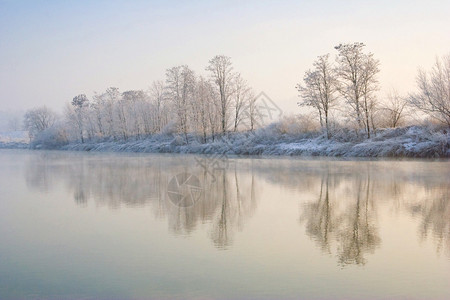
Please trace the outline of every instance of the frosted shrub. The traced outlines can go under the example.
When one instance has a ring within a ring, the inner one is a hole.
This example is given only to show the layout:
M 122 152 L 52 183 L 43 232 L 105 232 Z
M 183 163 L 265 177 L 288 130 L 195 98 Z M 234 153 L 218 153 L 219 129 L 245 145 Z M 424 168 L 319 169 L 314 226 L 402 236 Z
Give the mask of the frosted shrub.
M 36 135 L 32 142 L 30 146 L 35 149 L 58 149 L 63 146 L 68 144 L 68 140 L 67 135 L 63 127 L 57 125 L 50 127 Z

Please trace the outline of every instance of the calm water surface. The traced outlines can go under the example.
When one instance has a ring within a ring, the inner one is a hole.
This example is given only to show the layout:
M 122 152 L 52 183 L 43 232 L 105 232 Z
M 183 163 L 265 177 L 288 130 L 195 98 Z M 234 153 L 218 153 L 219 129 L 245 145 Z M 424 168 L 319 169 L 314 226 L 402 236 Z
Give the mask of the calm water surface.
M 187 299 L 422 299 L 450 299 L 450 161 L 356 161 L 285 159 L 231 159 L 221 162 L 194 156 L 76 153 L 2 150 L 0 154 L 0 299 Z M 186 173 L 194 176 L 191 186 L 174 185 L 173 176 Z M 193 206 L 183 207 L 174 204 L 184 204 L 193 201 Z

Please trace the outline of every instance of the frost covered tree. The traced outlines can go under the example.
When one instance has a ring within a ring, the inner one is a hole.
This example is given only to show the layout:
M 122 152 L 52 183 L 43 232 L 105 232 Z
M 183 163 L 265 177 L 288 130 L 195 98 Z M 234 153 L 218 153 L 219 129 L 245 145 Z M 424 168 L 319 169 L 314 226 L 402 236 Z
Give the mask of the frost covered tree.
M 185 135 L 186 143 L 188 140 L 187 136 L 188 130 L 188 121 L 195 84 L 195 74 L 188 66 L 184 65 L 182 66 L 178 66 L 171 68 L 166 71 L 166 85 L 168 96 L 172 103 L 176 114 L 179 131 Z
M 129 103 L 123 98 L 122 93 L 120 97 L 121 98 L 119 98 L 115 107 L 116 109 L 116 114 L 118 122 L 117 126 L 119 131 L 120 132 L 123 139 L 123 140 L 127 140 L 129 135 L 128 122 L 129 122 L 128 117 L 128 110 L 129 106 L 128 105 Z
M 378 101 L 376 93 L 379 89 L 377 75 L 379 72 L 379 61 L 374 59 L 372 54 L 370 53 L 364 56 L 364 61 L 363 61 L 361 82 L 362 94 L 361 104 L 363 119 L 363 124 L 365 128 L 367 134 L 367 138 L 371 138 L 371 131 L 375 131 L 375 126 L 374 117 L 378 109 Z
M 220 97 L 217 91 L 213 85 L 209 82 L 206 86 L 208 90 L 208 96 L 206 104 L 207 113 L 212 140 L 214 141 L 217 133 L 220 132 L 221 124 L 221 120 L 220 114 L 221 108 L 220 101 Z
M 236 132 L 240 124 L 244 118 L 248 117 L 248 106 L 251 100 L 252 94 L 251 88 L 248 85 L 246 81 L 242 78 L 241 74 L 237 73 L 234 79 L 233 84 L 233 95 L 232 93 L 233 101 L 233 106 L 234 132 Z
M 24 116 L 24 128 L 29 131 L 30 139 L 34 137 L 38 134 L 49 128 L 54 125 L 57 120 L 57 116 L 55 112 L 45 106 L 31 109 L 26 112 Z
M 125 119 L 128 120 L 130 134 L 139 138 L 143 132 L 142 125 L 143 125 L 142 114 L 141 114 L 144 104 L 146 97 L 145 93 L 141 90 L 130 90 L 122 93 L 123 109 L 124 109 Z
M 167 105 L 166 101 L 167 99 L 167 95 L 166 88 L 163 81 L 157 80 L 159 81 L 154 81 L 149 89 L 149 94 L 154 108 L 153 112 L 154 128 L 154 132 L 159 132 L 167 123 Z
M 109 86 L 103 95 L 105 99 L 104 108 L 104 117 L 106 121 L 108 128 L 108 136 L 112 137 L 116 137 L 117 127 L 115 123 L 115 108 L 120 100 L 121 98 L 121 94 L 118 88 L 114 87 L 110 87 Z
M 220 109 L 219 98 L 212 83 L 204 78 L 205 77 L 200 76 L 197 80 L 196 89 L 196 93 L 194 99 L 193 111 L 195 123 L 195 128 L 197 128 L 197 132 L 202 135 L 203 142 L 207 142 L 207 135 L 211 135 L 212 139 L 214 141 L 216 133 L 220 131 L 220 115 L 219 113 Z
M 184 121 L 183 115 L 184 113 L 184 109 L 181 96 L 181 66 L 177 66 L 166 70 L 166 84 L 167 96 L 173 108 L 172 111 L 174 111 L 176 116 L 178 120 L 178 127 L 183 129 L 184 124 L 181 123 Z
M 206 70 L 210 70 L 211 80 L 196 76 L 193 70 L 186 65 L 177 66 L 166 70 L 165 81 L 154 81 L 146 92 L 139 90 L 129 90 L 122 93 L 118 88 L 112 87 L 103 92 L 95 93 L 91 101 L 83 94 L 76 96 L 67 107 L 66 111 L 67 131 L 73 139 L 77 139 L 84 143 L 86 139 L 92 140 L 96 138 L 129 140 L 129 138 L 140 139 L 156 133 L 176 132 L 183 135 L 187 144 L 189 134 L 197 134 L 206 143 L 209 134 L 213 139 L 218 132 L 226 133 L 228 121 L 234 116 L 234 127 L 236 131 L 240 123 L 248 117 L 247 107 L 251 107 L 250 99 L 253 95 L 245 80 L 240 76 L 235 77 L 232 68 L 230 58 L 223 56 L 215 56 Z M 176 131 L 172 130 L 171 124 L 176 125 Z
M 320 122 L 322 129 L 325 128 L 328 140 L 331 136 L 330 131 L 330 124 L 329 120 L 330 116 L 330 111 L 336 103 L 338 98 L 336 96 L 337 81 L 333 67 L 329 61 L 329 54 L 328 54 L 317 57 L 319 58 L 313 63 L 314 69 L 306 71 L 303 80 L 304 85 L 300 84 L 296 86 L 303 100 L 298 105 L 313 107 L 318 113 Z
M 193 100 L 194 102 L 192 106 L 193 120 L 195 120 L 195 124 L 193 124 L 195 131 L 202 135 L 203 142 L 205 143 L 207 140 L 207 136 L 210 131 L 209 112 L 209 108 L 213 101 L 212 97 L 213 97 L 212 91 L 213 89 L 209 81 L 205 80 L 201 75 L 197 80 L 197 83 L 195 89 L 195 94 Z
M 436 120 L 450 127 L 450 53 L 440 59 L 436 58 L 435 64 L 430 71 L 426 71 L 420 68 L 416 81 L 417 81 L 418 91 L 409 95 L 408 102 L 414 107 L 425 113 Z
M 84 143 L 84 133 L 86 125 L 85 125 L 88 112 L 89 105 L 89 101 L 85 94 L 81 94 L 74 97 L 71 103 L 73 110 L 69 112 L 69 119 L 72 120 L 78 130 L 78 132 L 81 142 Z
M 388 127 L 395 128 L 402 125 L 406 116 L 406 106 L 407 102 L 404 97 L 400 96 L 397 91 L 393 90 L 387 94 L 385 103 L 382 106 L 380 110 L 383 114 L 385 122 Z
M 257 103 L 257 99 L 254 94 L 252 90 L 249 96 L 249 100 L 247 105 L 246 112 L 249 124 L 249 129 L 252 133 L 253 131 L 257 125 L 259 117 L 259 115 Z
M 183 132 L 187 141 L 188 141 L 187 136 L 189 130 L 189 126 L 195 124 L 195 115 L 193 112 L 194 101 L 194 97 L 196 82 L 196 78 L 193 70 L 188 67 L 187 65 L 183 65 L 181 69 L 181 99 L 183 106 L 183 115 L 182 115 L 184 127 L 183 128 Z
M 221 130 L 223 134 L 226 133 L 227 129 L 229 115 L 229 111 L 231 104 L 231 98 L 233 91 L 233 82 L 235 75 L 233 72 L 233 68 L 231 58 L 223 55 L 218 55 L 210 60 L 206 70 L 210 72 L 211 78 L 217 89 L 220 97 L 220 110 L 219 110 L 221 122 Z
M 93 100 L 91 104 L 91 108 L 93 111 L 93 115 L 94 113 L 95 120 L 100 136 L 104 136 L 105 135 L 104 128 L 104 121 L 103 112 L 105 104 L 105 100 L 103 96 L 103 94 L 99 94 L 95 93 L 93 97 Z
M 340 44 L 334 48 L 338 51 L 336 72 L 338 79 L 338 90 L 347 103 L 351 108 L 351 115 L 356 121 L 358 128 L 364 127 L 369 138 L 370 136 L 372 121 L 372 114 L 375 110 L 376 104 L 376 100 L 375 93 L 378 89 L 378 84 L 376 76 L 379 72 L 379 61 L 374 58 L 372 53 L 367 54 L 363 52 L 365 45 L 362 43 L 356 42 L 352 44 Z

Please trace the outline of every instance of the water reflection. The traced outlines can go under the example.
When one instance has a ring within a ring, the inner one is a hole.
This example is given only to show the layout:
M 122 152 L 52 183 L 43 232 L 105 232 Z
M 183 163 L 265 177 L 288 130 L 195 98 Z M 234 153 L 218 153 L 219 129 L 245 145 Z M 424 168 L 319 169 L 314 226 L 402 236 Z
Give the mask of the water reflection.
M 337 257 L 337 261 L 342 267 L 349 264 L 364 265 L 370 260 L 370 255 L 378 249 L 383 241 L 380 235 L 379 211 L 381 206 L 394 214 L 407 213 L 418 220 L 417 234 L 422 239 L 433 238 L 438 251 L 450 251 L 450 170 L 448 162 L 435 163 L 431 162 L 348 161 L 253 159 L 241 159 L 231 160 L 230 167 L 222 172 L 215 172 L 215 178 L 195 165 L 195 160 L 192 156 L 130 155 L 106 154 L 93 155 L 44 152 L 37 158 L 34 154 L 26 164 L 26 181 L 29 187 L 44 192 L 61 187 L 72 195 L 72 200 L 82 207 L 92 204 L 113 208 L 150 206 L 154 217 L 167 220 L 169 231 L 176 235 L 190 235 L 201 226 L 205 227 L 207 234 L 214 246 L 220 249 L 228 249 L 233 243 L 236 233 L 243 230 L 246 222 L 253 216 L 262 197 L 261 188 L 290 190 L 297 195 L 300 206 L 300 222 L 308 236 L 321 251 Z M 168 200 L 167 185 L 171 178 L 180 172 L 191 172 L 199 178 L 203 191 L 195 206 L 185 208 L 175 206 Z
M 444 250 L 450 252 L 450 189 L 448 186 L 441 189 L 429 191 L 423 199 L 418 198 L 414 198 L 411 202 L 406 204 L 406 207 L 413 216 L 420 218 L 419 233 L 421 240 L 426 240 L 430 235 L 436 243 L 438 254 Z
M 153 214 L 158 218 L 166 218 L 170 232 L 179 235 L 189 235 L 201 224 L 206 224 L 210 227 L 208 233 L 212 241 L 217 248 L 226 249 L 232 244 L 234 234 L 238 231 L 242 230 L 245 222 L 253 213 L 257 206 L 257 201 L 254 175 L 250 169 L 240 173 L 236 167 L 214 173 L 214 177 L 196 166 L 193 159 L 173 156 L 143 156 L 85 155 L 53 153 L 43 153 L 38 159 L 34 157 L 27 162 L 26 169 L 26 181 L 29 187 L 45 193 L 61 184 L 73 196 L 73 200 L 80 206 L 86 206 L 92 201 L 98 206 L 106 206 L 113 209 L 118 209 L 122 206 L 136 207 L 151 206 Z M 170 202 L 167 195 L 168 183 L 172 177 L 181 172 L 192 173 L 199 178 L 203 191 L 195 205 L 187 208 L 177 206 Z
M 336 243 L 338 260 L 341 265 L 352 264 L 363 264 L 367 261 L 365 257 L 366 253 L 373 253 L 376 248 L 380 245 L 381 241 L 376 224 L 376 210 L 373 199 L 373 186 L 371 183 L 370 171 L 368 171 L 365 179 L 358 176 L 353 182 L 343 181 L 336 181 L 336 176 L 331 176 L 329 171 L 324 172 L 320 180 L 320 191 L 317 200 L 305 204 L 300 220 L 305 222 L 306 230 L 307 234 L 314 240 L 323 251 L 331 253 L 332 244 Z M 346 190 L 346 197 L 337 199 L 335 192 L 343 188 Z
M 229 176 L 225 171 L 219 178 L 217 184 L 209 187 L 213 192 L 208 199 L 218 199 L 218 204 L 217 211 L 213 219 L 213 226 L 211 232 L 211 238 L 217 247 L 225 249 L 232 244 L 233 233 L 237 230 L 242 230 L 246 218 L 250 217 L 256 208 L 255 183 L 254 174 L 251 174 L 251 180 L 249 185 L 239 179 L 237 170 L 235 165 L 234 170 L 234 176 Z

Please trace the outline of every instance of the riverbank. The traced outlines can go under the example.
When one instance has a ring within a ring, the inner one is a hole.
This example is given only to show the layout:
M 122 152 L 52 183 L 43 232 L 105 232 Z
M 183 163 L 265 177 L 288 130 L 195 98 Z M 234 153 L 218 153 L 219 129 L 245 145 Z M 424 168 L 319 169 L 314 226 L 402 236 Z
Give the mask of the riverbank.
M 29 148 L 28 140 L 29 140 L 27 131 L 11 131 L 7 132 L 0 132 L 0 149 L 25 149 Z
M 0 141 L 0 149 L 27 149 L 29 148 L 29 144 L 24 142 L 4 142 Z
M 360 157 L 405 157 L 428 158 L 450 158 L 450 135 L 447 129 L 434 130 L 426 127 L 413 126 L 401 128 L 379 130 L 374 138 L 368 139 L 362 138 L 351 132 L 340 133 L 328 141 L 323 135 L 305 134 L 292 135 L 274 132 L 271 128 L 245 133 L 235 133 L 216 138 L 206 143 L 199 142 L 199 137 L 189 136 L 188 143 L 183 136 L 165 135 L 157 135 L 144 138 L 125 141 L 100 141 L 80 143 L 70 143 L 58 148 L 61 150 L 82 151 L 119 152 L 155 153 L 183 153 L 206 154 L 253 155 L 300 156 Z M 38 144 L 36 148 L 40 148 Z

